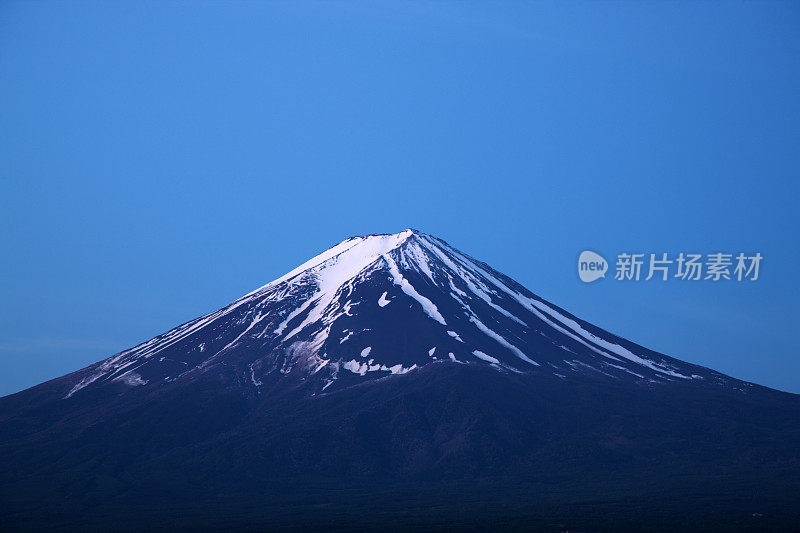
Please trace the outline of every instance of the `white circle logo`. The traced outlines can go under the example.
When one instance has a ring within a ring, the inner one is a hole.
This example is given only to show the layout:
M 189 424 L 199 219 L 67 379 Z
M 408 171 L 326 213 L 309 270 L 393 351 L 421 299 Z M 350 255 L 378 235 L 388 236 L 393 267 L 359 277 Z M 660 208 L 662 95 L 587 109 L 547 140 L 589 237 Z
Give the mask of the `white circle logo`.
M 589 283 L 604 277 L 608 269 L 608 263 L 603 257 L 596 253 L 588 250 L 581 252 L 578 261 L 578 273 L 582 282 Z

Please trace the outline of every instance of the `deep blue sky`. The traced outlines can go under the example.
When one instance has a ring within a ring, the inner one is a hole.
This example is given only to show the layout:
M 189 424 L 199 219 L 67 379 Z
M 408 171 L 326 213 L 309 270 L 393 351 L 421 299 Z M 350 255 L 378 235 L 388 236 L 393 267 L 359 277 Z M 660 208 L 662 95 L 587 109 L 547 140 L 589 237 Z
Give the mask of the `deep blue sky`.
M 800 393 L 798 202 L 800 193 L 800 6 L 796 3 L 461 3 L 313 3 L 137 2 L 1 2 L 0 16 L 0 394 L 7 394 L 77 369 L 223 305 L 351 235 L 416 228 L 441 237 L 585 319 L 661 352 L 776 388 Z M 579 251 L 588 248 L 612 256 L 621 251 L 760 251 L 765 257 L 760 280 L 754 283 L 580 283 L 574 266 Z

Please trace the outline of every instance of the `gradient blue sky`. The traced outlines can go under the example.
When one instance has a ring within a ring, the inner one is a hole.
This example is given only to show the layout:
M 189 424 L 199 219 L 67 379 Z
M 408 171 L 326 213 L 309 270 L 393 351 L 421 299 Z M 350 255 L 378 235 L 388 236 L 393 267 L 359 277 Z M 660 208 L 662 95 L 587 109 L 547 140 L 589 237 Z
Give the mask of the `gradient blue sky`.
M 416 228 L 436 235 L 520 281 L 536 293 L 594 323 L 664 353 L 783 390 L 800 392 L 798 204 L 800 191 L 800 4 L 744 2 L 562 3 L 12 2 L 0 5 L 0 394 L 10 393 L 82 367 L 228 303 L 350 235 Z M 760 251 L 765 257 L 760 280 L 754 283 L 621 283 L 608 279 L 584 286 L 576 275 L 575 258 L 586 247 L 611 256 L 621 251 Z

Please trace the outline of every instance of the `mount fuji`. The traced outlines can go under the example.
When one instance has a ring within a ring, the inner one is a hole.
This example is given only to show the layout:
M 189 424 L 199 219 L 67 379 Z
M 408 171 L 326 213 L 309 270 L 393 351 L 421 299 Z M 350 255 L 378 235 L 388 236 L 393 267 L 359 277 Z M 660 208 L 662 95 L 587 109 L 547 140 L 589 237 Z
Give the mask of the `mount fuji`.
M 546 374 L 564 379 L 573 372 L 597 378 L 657 384 L 679 380 L 746 390 L 749 384 L 651 352 L 583 322 L 543 300 L 505 276 L 434 237 L 410 229 L 396 234 L 379 234 L 347 239 L 274 281 L 215 312 L 199 318 L 69 377 L 65 382 L 72 383 L 65 400 L 92 389 L 112 387 L 122 391 L 129 387 L 166 388 L 212 374 L 242 388 L 242 394 L 263 394 L 277 387 L 302 384 L 309 395 L 319 394 L 420 369 L 428 365 L 468 364 L 506 373 Z
M 800 399 L 649 350 L 588 323 L 537 296 L 508 277 L 433 236 L 409 229 L 398 233 L 352 237 L 228 305 L 84 369 L 0 399 L 0 529 L 176 529 L 344 529 L 478 527 L 556 531 L 574 527 L 591 530 L 790 529 L 800 523 Z

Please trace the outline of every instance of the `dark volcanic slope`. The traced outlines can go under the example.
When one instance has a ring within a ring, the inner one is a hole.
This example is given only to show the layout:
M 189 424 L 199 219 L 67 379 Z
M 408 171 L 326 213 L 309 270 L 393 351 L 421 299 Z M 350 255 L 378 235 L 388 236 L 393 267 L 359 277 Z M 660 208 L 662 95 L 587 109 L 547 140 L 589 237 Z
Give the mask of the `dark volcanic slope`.
M 399 234 L 350 238 L 280 278 L 225 307 L 85 369 L 0 400 L 0 527 L 119 528 L 153 527 L 257 528 L 274 526 L 368 528 L 485 524 L 558 531 L 561 526 L 594 530 L 704 528 L 724 530 L 765 527 L 791 529 L 798 519 L 799 398 L 748 383 L 647 350 L 584 322 L 541 299 L 507 277 L 433 237 L 409 230 Z

